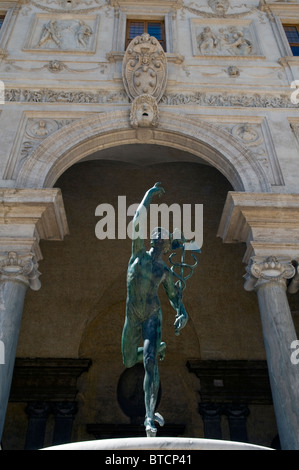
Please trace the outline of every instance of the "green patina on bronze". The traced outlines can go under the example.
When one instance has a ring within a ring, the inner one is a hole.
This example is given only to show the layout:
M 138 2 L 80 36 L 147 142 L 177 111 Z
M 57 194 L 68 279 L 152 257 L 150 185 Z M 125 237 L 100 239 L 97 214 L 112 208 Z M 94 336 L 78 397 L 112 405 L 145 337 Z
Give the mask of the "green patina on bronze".
M 158 366 L 158 357 L 163 361 L 165 354 L 166 344 L 161 341 L 162 321 L 162 314 L 158 292 L 158 288 L 162 283 L 171 305 L 176 312 L 174 326 L 176 335 L 186 324 L 189 319 L 182 300 L 182 293 L 185 286 L 185 280 L 190 277 L 197 262 L 192 267 L 184 262 L 184 246 L 185 240 L 182 234 L 180 239 L 176 238 L 163 228 L 157 227 L 151 235 L 151 248 L 147 251 L 144 243 L 145 235 L 142 231 L 142 216 L 147 214 L 153 197 L 162 196 L 165 190 L 157 182 L 152 188 L 148 190 L 138 207 L 133 219 L 132 253 L 129 262 L 127 274 L 127 291 L 126 314 L 122 337 L 122 348 L 123 362 L 126 367 L 132 367 L 137 363 L 143 361 L 145 371 L 144 384 L 144 394 L 146 415 L 144 423 L 147 437 L 155 437 L 157 432 L 155 421 L 163 427 L 164 419 L 160 414 L 155 412 L 156 405 L 160 382 Z M 171 268 L 165 263 L 162 256 L 170 252 L 172 248 L 182 249 L 181 263 L 173 263 L 171 259 L 174 254 L 170 255 Z M 184 267 L 189 267 L 190 271 L 188 276 L 184 279 L 183 272 Z M 174 267 L 180 267 L 180 275 L 174 271 Z M 139 346 L 142 338 L 143 346 Z

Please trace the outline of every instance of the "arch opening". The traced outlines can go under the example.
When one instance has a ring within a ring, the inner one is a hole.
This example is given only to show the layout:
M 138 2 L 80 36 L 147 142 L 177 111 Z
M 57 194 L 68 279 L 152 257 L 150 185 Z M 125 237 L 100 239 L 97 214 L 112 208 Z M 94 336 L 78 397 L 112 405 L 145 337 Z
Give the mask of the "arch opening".
M 132 129 L 129 124 L 127 111 L 119 111 L 110 113 L 104 113 L 94 117 L 77 121 L 49 136 L 35 151 L 23 165 L 16 181 L 16 187 L 32 187 L 38 188 L 53 187 L 58 179 L 70 166 L 103 150 L 113 147 L 135 144 L 147 144 L 171 147 L 189 153 L 219 170 L 227 179 L 235 191 L 262 192 L 271 192 L 271 186 L 266 175 L 252 152 L 247 149 L 235 138 L 228 132 L 212 124 L 172 112 L 161 112 L 159 127 L 154 129 Z
M 150 185 L 161 178 L 166 192 L 162 202 L 185 204 L 203 203 L 204 209 L 204 241 L 198 269 L 188 282 L 185 298 L 185 303 L 189 316 L 189 322 L 179 337 L 175 337 L 173 329 L 174 313 L 162 288 L 160 294 L 163 316 L 163 339 L 167 345 L 167 355 L 160 369 L 163 393 L 159 410 L 164 412 L 168 422 L 186 423 L 186 434 L 196 435 L 201 432 L 200 425 L 193 417 L 198 415 L 198 401 L 194 389 L 193 375 L 186 369 L 186 362 L 191 358 L 214 359 L 234 357 L 245 357 L 256 352 L 261 341 L 257 331 L 258 313 L 242 286 L 243 269 L 239 262 L 243 249 L 239 245 L 224 246 L 216 234 L 226 194 L 232 188 L 227 180 L 212 166 L 205 164 L 199 165 L 197 161 L 185 162 L 180 150 L 144 144 L 140 146 L 129 145 L 124 148 L 114 147 L 103 152 L 105 160 L 91 155 L 92 161 L 79 162 L 68 169 L 57 182 L 62 191 L 71 234 L 63 243 L 41 241 L 44 258 L 39 267 L 48 280 L 40 291 L 27 296 L 18 350 L 24 357 L 35 356 L 41 352 L 45 357 L 51 356 L 53 349 L 59 357 L 83 357 L 91 359 L 93 365 L 88 374 L 80 384 L 79 394 L 84 396 L 85 406 L 80 409 L 79 423 L 95 422 L 111 423 L 111 415 L 115 422 L 125 424 L 128 420 L 117 403 L 116 394 L 118 381 L 123 371 L 121 355 L 121 336 L 125 312 L 126 288 L 126 270 L 131 251 L 131 241 L 118 239 L 98 240 L 95 236 L 95 207 L 103 201 L 116 207 L 118 195 L 127 195 L 127 205 L 138 202 Z M 149 156 L 154 148 L 159 149 L 166 161 L 141 167 L 133 163 L 138 158 L 141 147 Z M 243 343 L 241 331 L 252 331 L 252 341 Z M 227 283 L 222 279 L 229 279 L 232 294 L 231 302 L 227 302 Z M 42 327 L 39 320 L 41 311 L 44 311 Z M 83 439 L 89 438 L 85 431 Z M 176 405 L 180 396 L 180 406 Z

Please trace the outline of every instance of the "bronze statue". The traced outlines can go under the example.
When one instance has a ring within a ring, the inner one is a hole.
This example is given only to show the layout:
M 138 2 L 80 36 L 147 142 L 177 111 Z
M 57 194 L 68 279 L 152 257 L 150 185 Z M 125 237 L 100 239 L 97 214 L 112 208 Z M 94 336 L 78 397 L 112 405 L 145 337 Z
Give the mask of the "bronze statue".
M 169 253 L 175 241 L 177 248 L 182 240 L 173 240 L 173 236 L 163 228 L 159 227 L 154 230 L 151 236 L 151 248 L 147 252 L 144 242 L 145 236 L 142 232 L 141 215 L 147 215 L 153 196 L 162 196 L 165 190 L 157 183 L 147 191 L 133 218 L 133 229 L 132 254 L 129 262 L 127 274 L 127 290 L 126 315 L 122 338 L 122 345 L 123 363 L 128 368 L 143 360 L 145 372 L 144 383 L 145 406 L 146 414 L 144 423 L 147 437 L 155 437 L 157 432 L 155 421 L 163 427 L 164 419 L 160 414 L 155 411 L 160 382 L 157 358 L 164 360 L 166 344 L 161 341 L 162 321 L 162 313 L 158 293 L 158 287 L 162 284 L 173 308 L 177 312 L 174 324 L 176 335 L 186 325 L 188 318 L 182 299 L 182 284 L 183 278 L 176 276 L 174 270 L 168 267 L 161 257 L 165 254 Z M 143 340 L 143 347 L 139 347 L 141 339 Z M 175 276 L 182 280 L 176 282 Z M 134 236 L 137 232 L 139 236 Z

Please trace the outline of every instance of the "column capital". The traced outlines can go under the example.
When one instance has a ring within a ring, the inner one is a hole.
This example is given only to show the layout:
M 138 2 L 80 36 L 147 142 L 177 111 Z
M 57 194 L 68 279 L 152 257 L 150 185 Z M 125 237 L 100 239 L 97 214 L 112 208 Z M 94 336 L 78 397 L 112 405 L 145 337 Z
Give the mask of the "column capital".
M 222 416 L 221 415 L 223 406 L 221 404 L 217 403 L 210 403 L 204 402 L 206 403 L 199 403 L 198 408 L 199 414 L 203 416 L 203 418 L 207 418 L 209 419 Z
M 64 402 L 53 402 L 52 405 L 52 409 L 54 414 L 56 418 L 62 418 L 66 419 L 73 418 L 77 412 L 78 411 L 78 407 L 77 402 L 71 401 L 68 401 Z
M 26 410 L 25 410 L 29 418 L 32 418 L 43 419 L 47 418 L 50 412 L 50 407 L 49 403 L 45 402 L 29 402 L 27 405 Z
M 291 279 L 295 274 L 296 270 L 289 258 L 285 258 L 272 256 L 265 257 L 253 256 L 250 260 L 246 269 L 244 289 L 248 291 L 251 291 L 260 287 L 268 283 L 282 283 L 286 288 L 286 279 Z
M 33 290 L 39 290 L 41 286 L 39 279 L 40 274 L 38 270 L 38 266 L 37 262 L 33 253 L 21 254 L 12 251 L 5 254 L 0 253 L 0 283 L 7 281 L 17 282 L 21 282 L 29 286 Z
M 231 404 L 226 404 L 223 408 L 223 413 L 227 415 L 229 417 L 237 419 L 240 418 L 245 418 L 250 415 L 250 411 L 247 405 L 243 404 L 239 404 L 229 403 Z

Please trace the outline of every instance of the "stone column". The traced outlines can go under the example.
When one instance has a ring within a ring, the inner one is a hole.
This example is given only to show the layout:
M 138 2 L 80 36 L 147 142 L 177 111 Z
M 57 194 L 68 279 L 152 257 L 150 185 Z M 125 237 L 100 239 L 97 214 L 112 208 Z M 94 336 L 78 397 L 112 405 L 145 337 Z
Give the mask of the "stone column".
M 221 404 L 209 403 L 200 403 L 198 408 L 203 420 L 204 426 L 204 437 L 208 439 L 222 439 L 221 420 L 222 408 Z
M 269 375 L 272 392 L 277 424 L 281 442 L 281 447 L 285 449 L 299 449 L 299 367 L 291 362 L 291 342 L 297 341 L 286 293 L 286 280 L 293 278 L 289 286 L 289 293 L 296 293 L 299 288 L 299 273 L 295 274 L 295 269 L 291 261 L 298 260 L 299 246 L 299 194 L 229 192 L 227 197 L 218 231 L 224 243 L 246 243 L 246 251 L 243 259 L 244 263 L 248 264 L 245 288 L 257 292 L 262 324 Z
M 281 259 L 271 256 L 266 258 L 253 257 L 247 268 L 245 287 L 248 291 L 255 290 L 257 293 L 262 325 L 270 382 L 278 430 L 282 449 L 299 449 L 299 367 L 291 363 L 291 343 L 296 339 L 296 335 L 286 293 L 286 280 L 292 278 L 296 270 L 289 259 Z
M 55 424 L 53 438 L 53 445 L 58 445 L 67 443 L 72 441 L 71 440 L 73 421 L 75 416 L 77 412 L 77 403 L 68 401 L 66 402 L 62 402 L 54 403 L 52 406 L 55 418 Z
M 246 424 L 247 418 L 249 414 L 249 409 L 246 405 L 242 404 L 227 404 L 224 408 L 224 414 L 226 414 L 228 419 L 230 432 L 230 439 L 233 441 L 244 442 L 248 442 L 247 429 Z
M 47 420 L 50 411 L 50 407 L 49 403 L 45 402 L 33 402 L 28 404 L 26 411 L 28 416 L 28 426 L 27 433 L 26 437 L 25 450 L 36 450 L 40 449 L 44 446 L 44 442 Z
M 39 242 L 41 240 L 63 240 L 64 236 L 68 234 L 68 227 L 61 193 L 59 189 L 24 189 L 9 188 L 0 190 L 0 345 L 5 358 L 0 357 L 0 441 L 1 441 L 15 358 L 25 296 L 27 289 L 39 290 L 40 286 L 37 262 L 42 258 Z
M 19 255 L 15 252 L 11 252 L 0 257 L 0 339 L 4 347 L 4 363 L 0 365 L 0 437 L 2 434 L 6 411 L 10 390 L 15 359 L 25 295 L 28 288 L 29 287 L 37 291 L 40 287 L 40 282 L 38 276 L 37 264 L 32 253 Z

